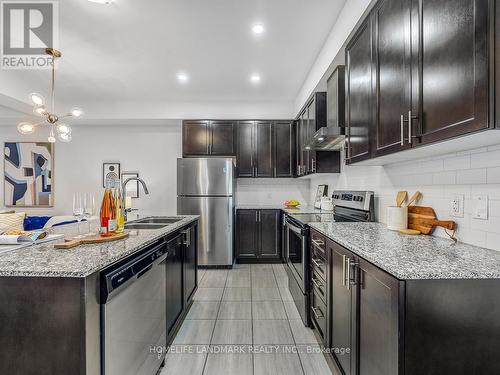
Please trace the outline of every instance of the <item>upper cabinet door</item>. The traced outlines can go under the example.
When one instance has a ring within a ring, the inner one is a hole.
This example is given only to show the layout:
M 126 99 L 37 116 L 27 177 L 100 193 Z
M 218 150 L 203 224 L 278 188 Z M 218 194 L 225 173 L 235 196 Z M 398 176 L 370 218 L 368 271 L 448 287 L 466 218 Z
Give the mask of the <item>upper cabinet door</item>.
M 373 156 L 378 156 L 406 149 L 412 145 L 409 136 L 415 132 L 409 130 L 408 116 L 411 109 L 411 51 L 410 42 L 411 38 L 410 5 L 410 0 L 381 0 L 373 10 L 374 65 L 375 73 L 375 100 L 376 110 L 375 133 L 372 138 L 373 144 Z
M 345 67 L 340 64 L 335 70 L 327 81 L 327 126 L 332 127 L 345 127 Z
M 204 156 L 209 155 L 210 151 L 210 126 L 209 121 L 183 121 L 183 156 Z
M 255 149 L 256 151 L 256 161 L 255 165 L 256 169 L 256 177 L 273 177 L 273 169 L 272 145 L 273 141 L 272 134 L 272 122 L 266 122 L 258 121 L 255 123 L 256 145 Z
M 488 12 L 491 1 L 481 0 L 413 0 L 412 15 L 413 22 L 414 60 L 419 61 L 414 66 L 419 82 L 420 93 L 419 100 L 421 115 L 419 136 L 422 143 L 428 143 L 451 138 L 489 127 L 489 90 L 488 86 L 489 66 Z
M 238 123 L 237 140 L 238 138 L 237 147 L 237 172 L 238 177 L 254 177 L 255 173 L 254 162 L 254 121 L 242 121 Z
M 211 121 L 211 136 L 210 143 L 211 145 L 210 154 L 216 156 L 232 156 L 236 154 L 235 140 L 236 138 L 236 126 L 235 122 L 229 121 Z
M 292 121 L 282 122 L 278 121 L 274 123 L 274 146 L 275 170 L 274 177 L 293 177 L 293 169 L 295 166 L 295 162 L 294 158 L 295 148 L 294 146 L 295 142 L 294 126 Z
M 347 137 L 348 141 L 347 148 L 347 162 L 350 163 L 370 158 L 371 155 L 369 138 L 373 121 L 372 78 L 372 35 L 370 18 L 368 18 L 357 31 L 346 47 L 347 79 Z
M 317 129 L 317 119 L 316 115 L 317 101 L 315 97 L 308 107 L 308 128 L 307 132 L 306 143 L 309 143 L 313 137 L 313 136 Z M 308 164 L 307 169 L 309 173 L 316 173 L 316 153 L 312 150 L 308 150 Z

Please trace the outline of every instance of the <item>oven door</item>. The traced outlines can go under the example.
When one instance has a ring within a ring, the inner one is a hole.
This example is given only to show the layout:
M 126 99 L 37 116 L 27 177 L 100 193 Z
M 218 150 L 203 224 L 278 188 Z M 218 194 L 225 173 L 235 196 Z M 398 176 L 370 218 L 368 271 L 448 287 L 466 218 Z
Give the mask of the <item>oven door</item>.
M 306 294 L 308 290 L 308 284 L 307 280 L 308 268 L 307 260 L 308 258 L 308 244 L 309 240 L 308 229 L 301 228 L 289 220 L 288 219 L 286 224 L 287 242 L 287 263 L 294 277 L 303 293 Z

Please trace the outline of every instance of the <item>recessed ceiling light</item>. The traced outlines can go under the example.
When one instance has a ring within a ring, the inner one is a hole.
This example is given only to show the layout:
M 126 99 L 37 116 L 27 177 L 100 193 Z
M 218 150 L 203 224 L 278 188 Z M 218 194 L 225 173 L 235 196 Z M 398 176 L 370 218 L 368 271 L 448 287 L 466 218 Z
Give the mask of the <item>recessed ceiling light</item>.
M 189 79 L 188 75 L 184 73 L 180 73 L 177 75 L 177 79 L 181 82 L 187 82 Z
M 258 83 L 262 80 L 261 79 L 260 75 L 256 74 L 254 74 L 250 77 L 250 81 L 254 83 Z
M 88 0 L 88 1 L 101 4 L 110 4 L 115 1 L 113 0 Z
M 265 29 L 263 25 L 259 23 L 258 24 L 254 24 L 252 27 L 252 32 L 257 35 L 260 35 L 264 33 Z

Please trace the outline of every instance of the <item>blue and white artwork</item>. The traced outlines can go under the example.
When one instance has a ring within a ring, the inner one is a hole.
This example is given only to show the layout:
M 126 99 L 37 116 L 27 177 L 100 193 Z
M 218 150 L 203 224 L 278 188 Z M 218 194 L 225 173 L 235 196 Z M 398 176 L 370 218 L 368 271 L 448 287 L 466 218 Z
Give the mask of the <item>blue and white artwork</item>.
M 23 207 L 53 207 L 53 168 L 54 144 L 46 142 L 12 142 L 10 143 L 5 143 L 4 152 L 4 206 Z

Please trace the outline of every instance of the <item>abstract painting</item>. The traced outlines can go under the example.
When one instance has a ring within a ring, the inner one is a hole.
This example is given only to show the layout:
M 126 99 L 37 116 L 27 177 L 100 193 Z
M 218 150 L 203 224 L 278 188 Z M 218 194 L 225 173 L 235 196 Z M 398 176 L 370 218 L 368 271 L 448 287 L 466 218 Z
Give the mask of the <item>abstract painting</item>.
M 4 202 L 5 206 L 14 207 L 52 207 L 54 195 L 53 181 L 54 159 L 54 145 L 47 142 L 6 142 L 4 149 Z

